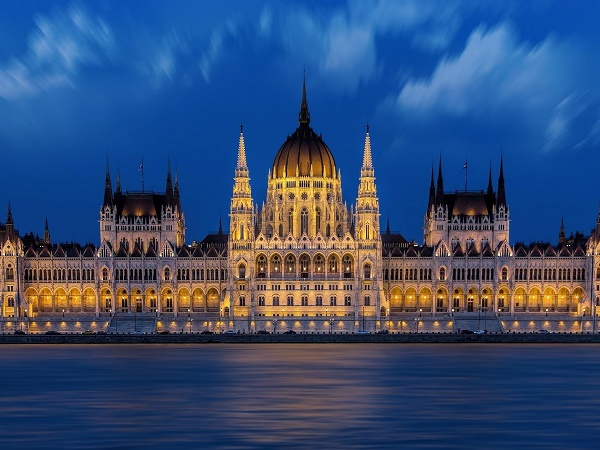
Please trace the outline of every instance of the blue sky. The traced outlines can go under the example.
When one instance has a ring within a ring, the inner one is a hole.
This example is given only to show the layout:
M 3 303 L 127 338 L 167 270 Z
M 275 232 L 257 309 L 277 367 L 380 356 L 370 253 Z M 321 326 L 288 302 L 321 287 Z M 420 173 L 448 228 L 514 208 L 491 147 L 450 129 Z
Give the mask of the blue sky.
M 507 198 L 511 211 L 511 241 L 556 241 L 562 215 L 568 233 L 577 230 L 588 233 L 595 223 L 600 202 L 600 87 L 600 34 L 597 28 L 600 5 L 596 0 L 504 2 L 355 1 L 294 2 L 290 1 L 136 1 L 60 2 L 4 0 L 0 6 L 0 205 L 11 203 L 17 229 L 41 234 L 47 216 L 53 241 L 99 242 L 98 219 L 107 155 L 114 183 L 119 168 L 123 189 L 141 190 L 140 161 L 144 159 L 146 189 L 164 190 L 168 160 L 178 173 L 189 242 L 217 229 L 220 216 L 226 225 L 240 128 L 243 123 L 254 200 L 260 205 L 265 197 L 267 173 L 282 142 L 296 128 L 304 69 L 312 124 L 332 150 L 342 174 L 344 197 L 350 206 L 355 200 L 367 122 L 370 128 L 382 223 L 420 243 L 431 169 L 442 155 L 446 190 L 464 189 L 464 161 L 469 159 L 469 189 L 486 189 L 490 163 L 496 183 L 501 154 L 504 160 Z

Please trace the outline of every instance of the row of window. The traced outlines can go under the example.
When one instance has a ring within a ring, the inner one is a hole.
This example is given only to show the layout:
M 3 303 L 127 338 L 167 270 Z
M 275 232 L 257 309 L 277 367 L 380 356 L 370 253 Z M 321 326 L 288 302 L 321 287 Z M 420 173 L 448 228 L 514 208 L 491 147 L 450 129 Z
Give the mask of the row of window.
M 95 280 L 95 272 L 93 268 L 85 269 L 42 269 L 26 268 L 24 271 L 24 281 L 68 281 L 91 281 Z M 9 278 L 7 273 L 7 279 L 14 279 L 14 274 L 11 274 L 13 278 Z
M 530 280 L 534 281 L 543 280 L 557 280 L 557 274 L 559 281 L 567 280 L 565 281 L 575 280 L 573 281 L 585 280 L 585 268 L 565 269 L 554 269 L 544 268 L 543 270 L 540 268 L 515 268 L 515 280 L 522 281 Z M 600 275 L 600 269 L 598 269 L 598 275 Z
M 423 281 L 432 279 L 432 270 L 424 268 L 416 269 L 418 268 L 394 269 L 389 269 L 385 268 L 383 272 L 384 280 L 400 280 L 415 281 L 419 280 Z
M 315 296 L 315 305 L 309 305 L 309 297 L 304 295 L 300 298 L 300 306 L 323 306 L 323 296 L 319 295 Z M 352 306 L 352 297 L 348 295 L 343 298 L 343 306 Z M 281 306 L 279 296 L 272 296 L 272 305 L 267 305 L 276 307 Z M 258 306 L 261 307 L 267 306 L 266 301 L 265 296 L 258 296 Z M 295 306 L 295 300 L 293 296 L 287 296 L 286 301 L 286 306 Z M 329 306 L 337 306 L 337 296 L 333 295 L 329 297 Z M 243 296 L 239 296 L 239 306 L 246 306 L 246 298 Z M 370 296 L 365 296 L 363 306 L 371 306 Z

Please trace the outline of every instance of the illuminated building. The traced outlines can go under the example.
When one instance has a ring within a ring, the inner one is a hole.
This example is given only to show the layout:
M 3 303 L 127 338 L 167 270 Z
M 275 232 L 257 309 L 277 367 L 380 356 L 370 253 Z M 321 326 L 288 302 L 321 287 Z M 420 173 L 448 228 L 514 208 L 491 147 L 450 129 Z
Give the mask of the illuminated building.
M 240 133 L 229 219 L 229 234 L 220 231 L 186 245 L 185 223 L 178 183 L 168 168 L 165 192 L 123 192 L 118 179 L 114 193 L 107 165 L 103 204 L 100 210 L 100 245 L 52 244 L 47 223 L 43 240 L 30 234 L 22 236 L 15 230 L 10 206 L 5 226 L 0 227 L 1 256 L 0 303 L 3 318 L 111 317 L 117 312 L 126 323 L 133 314 L 173 320 L 186 316 L 213 330 L 343 332 L 389 328 L 396 332 L 420 325 L 420 321 L 445 320 L 455 330 L 457 318 L 485 314 L 486 321 L 499 323 L 503 317 L 553 317 L 564 322 L 593 314 L 600 291 L 600 216 L 589 238 L 578 233 L 568 238 L 562 225 L 557 243 L 510 244 L 510 213 L 505 190 L 502 160 L 495 190 L 491 173 L 486 191 L 444 191 L 441 160 L 436 181 L 432 170 L 428 204 L 424 219 L 424 240 L 421 246 L 381 227 L 370 136 L 367 126 L 357 197 L 349 209 L 343 201 L 341 175 L 331 150 L 312 128 L 304 86 L 297 128 L 281 146 L 268 173 L 267 196 L 259 208 L 252 197 L 243 129 Z

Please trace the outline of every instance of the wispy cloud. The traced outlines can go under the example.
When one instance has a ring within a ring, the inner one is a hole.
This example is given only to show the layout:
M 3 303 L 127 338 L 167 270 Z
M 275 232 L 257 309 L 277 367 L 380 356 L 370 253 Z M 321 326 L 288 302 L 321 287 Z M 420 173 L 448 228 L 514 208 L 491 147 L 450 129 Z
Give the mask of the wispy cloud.
M 112 52 L 114 44 L 113 34 L 109 26 L 100 17 L 91 17 L 81 5 L 73 5 L 65 11 L 56 10 L 49 16 L 38 16 L 35 20 L 36 28 L 30 35 L 26 54 L 21 57 L 15 57 L 0 66 L 0 97 L 9 100 L 35 95 L 41 91 L 74 84 L 74 79 L 82 67 L 101 65 Z
M 577 79 L 574 71 L 581 69 L 577 49 L 567 43 L 559 43 L 550 36 L 536 46 L 518 41 L 517 32 L 505 23 L 491 29 L 480 27 L 472 32 L 462 52 L 456 56 L 444 56 L 429 77 L 409 80 L 402 87 L 395 102 L 401 112 L 425 120 L 444 114 L 461 117 L 486 118 L 515 113 L 519 118 L 545 131 L 537 138 L 542 144 L 539 150 L 550 151 L 566 144 L 573 122 L 589 103 L 588 94 L 581 94 L 582 86 L 573 85 Z

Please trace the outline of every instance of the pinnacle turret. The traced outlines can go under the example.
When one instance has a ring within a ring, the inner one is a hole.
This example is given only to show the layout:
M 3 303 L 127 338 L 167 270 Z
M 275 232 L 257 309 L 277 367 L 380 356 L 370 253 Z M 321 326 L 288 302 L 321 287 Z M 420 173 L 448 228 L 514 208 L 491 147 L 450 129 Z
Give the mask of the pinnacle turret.
M 107 157 L 106 165 L 105 186 L 104 191 L 104 195 L 103 206 L 112 206 L 113 204 L 112 184 L 111 182 L 109 166 L 108 158 Z
M 440 154 L 439 163 L 437 183 L 437 187 L 435 201 L 436 205 L 444 204 L 444 189 L 443 184 L 442 163 L 442 159 Z
M 503 171 L 503 160 L 501 156 L 500 170 L 499 174 L 498 185 L 497 204 L 506 206 L 506 200 L 505 187 Z
M 310 123 L 310 114 L 308 108 L 307 98 L 306 93 L 306 81 L 304 75 L 303 84 L 303 89 L 301 106 L 299 116 L 299 124 L 308 126 Z
M 492 173 L 492 169 L 490 164 L 489 173 L 488 184 L 487 191 L 487 195 L 489 196 L 493 196 L 493 192 Z
M 174 195 L 172 183 L 171 171 L 170 164 L 170 159 L 168 162 L 168 170 L 166 183 L 165 200 L 166 204 L 170 206 L 174 206 Z

